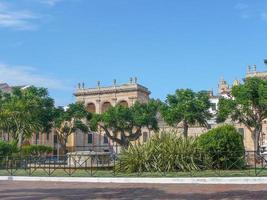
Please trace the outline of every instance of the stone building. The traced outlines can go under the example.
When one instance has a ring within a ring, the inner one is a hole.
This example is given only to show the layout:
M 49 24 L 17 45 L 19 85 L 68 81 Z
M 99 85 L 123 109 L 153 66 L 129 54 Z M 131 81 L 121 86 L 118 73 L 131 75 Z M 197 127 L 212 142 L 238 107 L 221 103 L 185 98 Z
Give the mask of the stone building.
M 10 93 L 12 89 L 13 88 L 6 83 L 1 82 L 3 83 L 1 83 L 0 81 L 0 91 L 4 93 Z
M 229 84 L 225 81 L 223 77 L 222 77 L 219 82 L 218 87 L 218 94 L 221 96 L 225 96 L 225 97 L 229 96 L 229 95 L 231 91 Z
M 261 72 L 257 71 L 257 66 L 255 65 L 250 66 L 249 64 L 248 69 L 246 74 L 246 78 L 256 77 L 264 79 L 267 79 L 267 71 L 265 71 Z
M 102 87 L 98 81 L 96 88 L 85 88 L 83 83 L 78 85 L 78 87 L 75 93 L 76 101 L 84 103 L 88 110 L 89 111 L 95 113 L 102 113 L 106 111 L 110 106 L 114 106 L 120 104 L 126 106 L 132 106 L 136 102 L 146 103 L 149 99 L 150 91 L 145 87 L 137 83 L 137 79 L 131 78 L 129 83 L 126 84 L 118 85 L 114 79 L 113 86 Z
M 115 79 L 112 86 L 101 86 L 99 80 L 97 83 L 97 87 L 93 88 L 85 88 L 84 83 L 78 85 L 78 87 L 74 94 L 76 98 L 76 102 L 81 102 L 86 106 L 87 110 L 91 112 L 100 114 L 105 112 L 109 107 L 117 105 L 121 105 L 129 107 L 133 105 L 135 102 L 146 103 L 149 101 L 149 96 L 151 92 L 145 87 L 137 83 L 137 78 L 131 78 L 129 83 L 118 85 Z M 102 132 L 99 133 L 95 132 L 90 132 L 86 134 L 79 132 L 71 135 L 69 138 L 67 146 L 70 147 L 75 147 L 75 150 L 81 150 L 96 146 L 103 146 L 101 148 L 105 150 L 109 150 L 110 146 L 116 145 Z M 144 129 L 142 136 L 139 140 L 146 141 L 149 136 L 148 131 Z
M 31 86 L 29 85 L 23 85 L 15 86 L 11 86 L 6 83 L 2 82 L 0 82 L 0 91 L 4 93 L 11 93 L 13 88 L 17 87 L 15 88 L 20 88 L 22 90 L 27 88 Z

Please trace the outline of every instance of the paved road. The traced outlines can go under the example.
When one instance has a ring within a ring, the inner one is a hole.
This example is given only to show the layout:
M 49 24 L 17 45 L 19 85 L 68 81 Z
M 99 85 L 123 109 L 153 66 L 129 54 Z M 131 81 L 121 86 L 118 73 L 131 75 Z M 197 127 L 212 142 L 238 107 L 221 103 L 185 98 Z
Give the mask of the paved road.
M 190 185 L 176 185 L 142 184 L 102 184 L 80 183 L 66 183 L 44 182 L 28 182 L 0 181 L 0 199 L 15 200 L 20 200 L 24 199 L 31 200 L 45 200 L 49 199 L 60 200 L 78 199 L 76 200 L 97 199 L 117 199 L 121 200 L 140 199 L 170 199 L 193 200 L 233 200 L 244 200 L 249 199 L 256 200 L 260 199 L 265 200 L 267 199 L 267 185 Z

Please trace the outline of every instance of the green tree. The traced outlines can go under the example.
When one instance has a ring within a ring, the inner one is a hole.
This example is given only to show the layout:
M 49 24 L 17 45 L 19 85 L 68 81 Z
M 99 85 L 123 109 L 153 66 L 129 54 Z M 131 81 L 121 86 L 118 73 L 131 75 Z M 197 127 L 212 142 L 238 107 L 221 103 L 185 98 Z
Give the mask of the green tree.
M 190 125 L 198 124 L 205 127 L 209 127 L 208 126 L 207 120 L 211 118 L 212 116 L 208 109 L 212 106 L 211 105 L 208 94 L 206 91 L 196 93 L 189 89 L 178 89 L 174 95 L 168 95 L 166 101 L 163 105 L 161 109 L 161 114 L 164 120 L 168 125 L 177 127 L 182 122 L 183 130 L 183 134 L 186 139 L 188 136 L 188 130 Z
M 142 134 L 142 128 L 146 127 L 150 130 L 158 130 L 157 116 L 158 106 L 158 101 L 152 100 L 146 104 L 142 104 L 138 102 L 131 107 L 127 107 L 119 105 L 109 108 L 105 113 L 101 114 L 95 114 L 90 121 L 90 125 L 92 130 L 96 130 L 98 129 L 103 130 L 108 138 L 125 148 L 128 148 L 130 142 L 138 139 Z
M 87 112 L 85 107 L 84 105 L 79 103 L 74 103 L 76 104 L 70 104 L 66 110 L 60 107 L 55 110 L 54 117 L 55 115 L 54 125 L 55 131 L 58 136 L 59 141 L 65 154 L 66 152 L 66 146 L 68 138 L 71 134 L 77 132 L 75 131 L 80 130 L 83 132 L 88 132 L 89 129 L 86 121 L 91 119 L 91 113 Z
M 243 124 L 249 129 L 252 134 L 254 141 L 254 147 L 256 151 L 259 151 L 259 142 L 262 131 L 262 125 L 263 121 L 267 116 L 267 81 L 257 78 L 250 78 L 245 80 L 244 84 L 239 85 L 233 87 L 231 92 L 232 98 L 227 99 L 221 98 L 219 102 L 219 111 L 217 117 L 217 122 L 223 122 L 230 117 L 234 122 L 238 122 Z
M 9 131 L 7 131 L 8 123 L 8 119 L 5 114 L 3 107 L 3 105 L 8 96 L 0 90 L 0 131 L 2 135 L 7 132 Z
M 53 116 L 50 114 L 54 107 L 54 103 L 53 99 L 48 96 L 47 89 L 34 87 L 30 87 L 26 89 L 14 88 L 11 95 L 5 95 L 5 98 L 2 98 L 0 109 L 0 118 L 3 123 L 0 123 L 1 129 L 9 133 L 16 142 L 19 148 L 25 139 L 31 137 L 33 133 L 37 133 L 51 130 Z

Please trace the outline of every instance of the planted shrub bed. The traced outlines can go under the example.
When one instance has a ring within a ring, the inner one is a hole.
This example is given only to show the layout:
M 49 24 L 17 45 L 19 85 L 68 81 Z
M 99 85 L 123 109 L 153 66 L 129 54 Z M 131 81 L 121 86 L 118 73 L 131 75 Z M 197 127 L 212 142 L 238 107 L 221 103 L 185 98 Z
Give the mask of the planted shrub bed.
M 116 170 L 119 172 L 129 173 L 144 172 L 165 172 L 194 171 L 216 169 L 241 169 L 245 167 L 245 153 L 242 136 L 232 126 L 226 125 L 214 129 L 204 134 L 198 138 L 185 138 L 176 136 L 174 133 L 167 133 L 155 134 L 146 144 L 132 145 L 127 149 L 123 150 L 119 156 L 116 165 Z
M 128 173 L 141 172 L 139 171 L 158 172 L 185 171 L 196 170 L 201 169 L 201 157 L 197 148 L 197 141 L 192 138 L 185 139 L 178 137 L 171 133 L 163 133 L 159 134 L 155 134 L 147 143 L 139 145 L 131 145 L 127 150 L 123 150 L 123 152 L 119 155 L 119 159 L 117 163 L 117 170 Z

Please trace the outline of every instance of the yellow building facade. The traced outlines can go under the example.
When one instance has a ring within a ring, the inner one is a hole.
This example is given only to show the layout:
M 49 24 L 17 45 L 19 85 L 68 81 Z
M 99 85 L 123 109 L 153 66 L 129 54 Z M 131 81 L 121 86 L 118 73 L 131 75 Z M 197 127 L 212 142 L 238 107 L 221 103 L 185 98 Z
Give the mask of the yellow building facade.
M 100 82 L 97 82 L 97 87 L 93 88 L 85 88 L 84 84 L 78 84 L 78 87 L 73 95 L 76 97 L 76 102 L 83 103 L 89 112 L 100 114 L 105 112 L 109 107 L 117 105 L 121 105 L 129 107 L 133 105 L 135 102 L 146 103 L 149 101 L 149 96 L 151 92 L 145 87 L 137 83 L 137 78 L 131 78 L 129 83 L 123 84 L 117 84 L 115 79 L 112 86 L 101 86 Z M 70 147 L 75 147 L 75 150 L 80 151 L 78 150 L 89 149 L 100 148 L 105 151 L 106 150 L 110 150 L 111 146 L 117 145 L 107 137 L 104 132 L 90 132 L 86 134 L 79 132 L 72 134 L 69 138 L 67 146 Z M 148 130 L 144 129 L 142 135 L 142 137 L 138 139 L 141 141 L 146 140 L 149 136 Z

